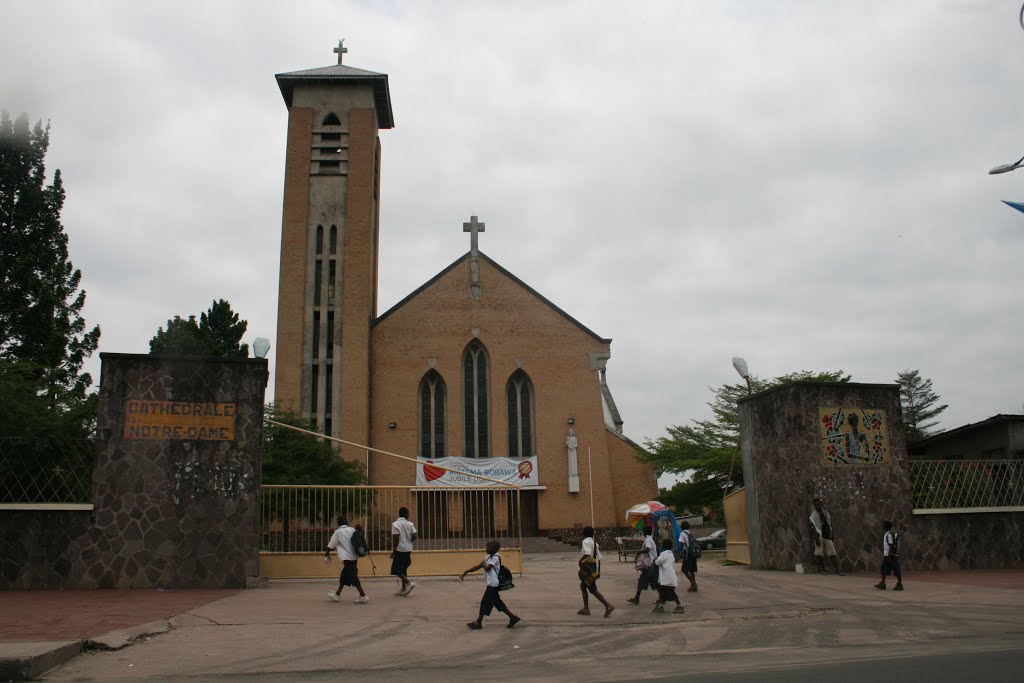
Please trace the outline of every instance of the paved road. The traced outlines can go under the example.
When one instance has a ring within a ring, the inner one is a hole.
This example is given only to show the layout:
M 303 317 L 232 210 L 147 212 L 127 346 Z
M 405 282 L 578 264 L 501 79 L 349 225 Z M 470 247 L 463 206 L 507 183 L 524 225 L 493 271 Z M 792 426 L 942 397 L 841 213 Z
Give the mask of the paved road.
M 649 604 L 634 606 L 624 603 L 636 580 L 631 565 L 607 560 L 599 587 L 618 606 L 610 618 L 576 616 L 581 601 L 571 552 L 530 556 L 516 589 L 506 594 L 510 607 L 524 618 L 514 630 L 505 629 L 502 617 L 486 620 L 483 631 L 470 632 L 464 624 L 474 616 L 483 585 L 479 575 L 463 582 L 452 578 L 423 579 L 408 599 L 392 596 L 395 586 L 388 578 L 367 581 L 370 604 L 340 603 L 328 602 L 326 582 L 279 582 L 202 605 L 171 619 L 172 630 L 120 651 L 81 654 L 47 676 L 47 680 L 120 680 L 213 681 L 336 680 L 341 672 L 390 681 L 482 680 L 673 680 L 683 673 L 706 676 L 724 669 L 732 676 L 784 675 L 786 680 L 823 680 L 841 680 L 847 674 L 887 681 L 887 666 L 944 673 L 991 661 L 992 680 L 1000 680 L 1004 667 L 1017 663 L 1024 648 L 1024 627 L 1018 618 L 1024 605 L 1024 572 L 1005 573 L 989 587 L 981 573 L 971 573 L 963 583 L 907 580 L 907 592 L 875 591 L 874 576 L 799 575 L 786 572 L 757 572 L 708 560 L 701 565 L 699 594 L 684 594 L 685 615 L 652 614 Z M 950 658 L 946 667 L 920 668 L 936 658 Z

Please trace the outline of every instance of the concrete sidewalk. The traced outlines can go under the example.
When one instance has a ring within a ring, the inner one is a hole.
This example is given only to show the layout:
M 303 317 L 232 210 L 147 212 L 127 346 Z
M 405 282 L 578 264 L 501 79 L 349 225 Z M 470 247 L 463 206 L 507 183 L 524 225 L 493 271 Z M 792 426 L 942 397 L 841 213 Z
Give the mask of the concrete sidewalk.
M 474 618 L 483 588 L 482 576 L 419 579 L 410 597 L 396 597 L 394 578 L 366 578 L 369 604 L 352 604 L 356 592 L 346 588 L 339 604 L 326 599 L 333 584 L 325 581 L 277 581 L 265 588 L 236 592 L 183 591 L 175 595 L 176 603 L 156 591 L 94 591 L 92 599 L 122 603 L 121 620 L 136 620 L 137 633 L 159 633 L 116 652 L 89 650 L 79 656 L 66 644 L 57 656 L 67 661 L 45 676 L 47 680 L 211 680 L 231 678 L 277 680 L 301 673 L 312 681 L 358 670 L 385 680 L 448 680 L 514 678 L 518 680 L 614 680 L 669 676 L 683 665 L 689 672 L 778 666 L 797 658 L 807 663 L 940 652 L 1020 649 L 1024 640 L 1018 621 L 1024 602 L 1024 572 L 949 572 L 907 577 L 905 593 L 874 590 L 875 576 L 803 575 L 726 566 L 710 555 L 701 564 L 699 593 L 681 593 L 686 614 L 651 613 L 652 593 L 645 593 L 638 607 L 624 601 L 633 594 L 636 575 L 631 565 L 606 558 L 599 587 L 617 608 L 607 620 L 595 603 L 590 617 L 576 615 L 582 601 L 575 576 L 575 552 L 528 555 L 525 573 L 504 597 L 523 622 L 509 631 L 501 614 L 485 620 L 483 632 L 469 631 L 464 624 Z M 96 603 L 59 597 L 71 593 L 1 593 L 0 654 L 39 652 L 38 637 L 53 640 L 70 632 L 57 625 L 65 619 L 76 623 L 72 644 L 105 633 L 112 621 Z M 14 642 L 18 627 L 4 626 L 11 617 L 13 607 L 24 638 Z M 89 632 L 88 619 L 96 618 L 95 632 Z

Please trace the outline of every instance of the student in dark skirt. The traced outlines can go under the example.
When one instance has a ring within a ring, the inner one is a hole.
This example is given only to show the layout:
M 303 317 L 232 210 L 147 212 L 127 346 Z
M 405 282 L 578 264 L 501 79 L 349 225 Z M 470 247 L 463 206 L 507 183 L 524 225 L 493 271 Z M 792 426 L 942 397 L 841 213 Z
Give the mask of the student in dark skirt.
M 501 561 L 498 552 L 501 544 L 496 540 L 490 540 L 486 546 L 487 555 L 481 562 L 463 572 L 459 579 L 464 579 L 466 575 L 480 569 L 484 569 L 485 591 L 482 598 L 477 619 L 466 624 L 472 630 L 481 630 L 483 618 L 490 615 L 493 609 L 506 614 L 509 619 L 506 628 L 512 628 L 522 619 L 510 611 L 503 601 L 498 587 L 499 585 L 498 574 L 501 567 Z

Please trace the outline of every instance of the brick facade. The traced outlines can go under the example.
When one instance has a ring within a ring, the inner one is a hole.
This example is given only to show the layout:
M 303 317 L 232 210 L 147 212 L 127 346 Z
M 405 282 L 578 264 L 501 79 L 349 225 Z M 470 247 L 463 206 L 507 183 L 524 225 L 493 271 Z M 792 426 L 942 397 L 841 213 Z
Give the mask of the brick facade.
M 599 338 L 492 261 L 481 255 L 482 297 L 469 297 L 469 257 L 459 260 L 382 317 L 377 317 L 380 169 L 379 129 L 392 123 L 385 75 L 337 66 L 278 76 L 289 112 L 279 301 L 276 401 L 317 419 L 319 429 L 345 440 L 412 457 L 419 453 L 419 383 L 432 367 L 443 377 L 447 390 L 447 455 L 463 456 L 462 354 L 474 338 L 486 348 L 489 371 L 491 457 L 508 455 L 506 382 L 520 368 L 528 375 L 533 385 L 534 437 L 541 487 L 537 495 L 539 528 L 577 528 L 590 523 L 592 497 L 595 526 L 616 527 L 628 506 L 657 496 L 655 471 L 633 458 L 636 445 L 605 423 L 599 370 L 610 354 L 610 340 Z M 314 235 L 318 225 L 337 225 L 339 239 L 333 297 L 316 302 Z M 371 485 L 415 485 L 414 464 L 344 445 L 341 456 L 367 463 Z M 580 492 L 569 494 L 565 438 L 571 416 L 578 436 Z M 317 160 L 325 156 L 340 160 L 339 173 L 323 175 Z M 325 149 L 324 133 L 341 133 L 337 149 Z M 327 346 L 325 319 L 333 320 L 333 346 Z M 338 129 L 324 125 L 332 114 L 339 118 Z M 317 319 L 324 331 L 315 336 L 311 332 Z M 314 390 L 319 399 L 316 410 L 311 410 Z M 332 397 L 329 412 L 324 405 L 326 396 Z

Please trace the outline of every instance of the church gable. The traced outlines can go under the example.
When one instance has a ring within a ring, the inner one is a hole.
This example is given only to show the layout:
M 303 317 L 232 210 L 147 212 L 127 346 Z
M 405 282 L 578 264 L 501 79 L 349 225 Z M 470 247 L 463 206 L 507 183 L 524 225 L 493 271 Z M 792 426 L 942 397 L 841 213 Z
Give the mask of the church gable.
M 498 285 L 498 291 L 505 291 L 506 284 L 522 290 L 527 294 L 526 299 L 532 299 L 580 330 L 600 344 L 610 344 L 612 340 L 598 335 L 492 259 L 488 257 L 482 252 L 478 252 L 480 261 L 494 271 L 496 276 L 490 284 L 485 277 L 482 285 L 485 289 L 481 297 L 481 302 L 486 308 L 500 307 L 505 298 L 496 293 L 500 300 L 488 296 L 487 287 Z M 444 281 L 454 270 L 456 278 L 464 278 L 464 273 L 468 271 L 472 253 L 468 252 L 462 256 L 389 309 L 375 320 L 372 325 L 377 326 L 421 297 L 429 299 L 438 295 L 438 283 Z M 470 295 L 465 292 L 464 297 L 469 299 Z M 507 310 L 502 313 L 515 313 Z M 465 289 L 468 293 L 468 284 Z

